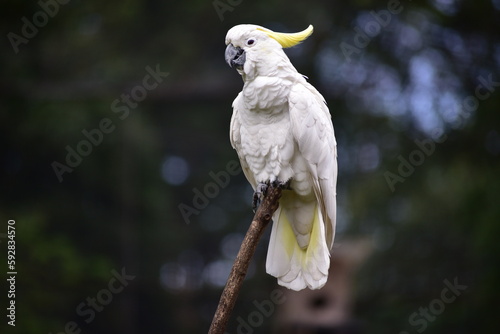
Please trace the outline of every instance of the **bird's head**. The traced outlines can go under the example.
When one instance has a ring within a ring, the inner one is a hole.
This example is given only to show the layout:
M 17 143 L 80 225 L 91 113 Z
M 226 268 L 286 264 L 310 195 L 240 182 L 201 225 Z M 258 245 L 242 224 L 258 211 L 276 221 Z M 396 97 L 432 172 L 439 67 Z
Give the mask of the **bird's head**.
M 300 32 L 294 33 L 279 33 L 257 25 L 247 24 L 242 24 L 233 27 L 228 31 L 225 41 L 226 44 L 225 59 L 229 66 L 237 69 L 240 74 L 248 74 L 260 63 L 267 62 L 263 65 L 273 66 L 271 59 L 277 55 L 285 55 L 281 48 L 286 48 L 294 46 L 305 40 L 313 31 L 313 26 L 311 25 L 306 29 Z

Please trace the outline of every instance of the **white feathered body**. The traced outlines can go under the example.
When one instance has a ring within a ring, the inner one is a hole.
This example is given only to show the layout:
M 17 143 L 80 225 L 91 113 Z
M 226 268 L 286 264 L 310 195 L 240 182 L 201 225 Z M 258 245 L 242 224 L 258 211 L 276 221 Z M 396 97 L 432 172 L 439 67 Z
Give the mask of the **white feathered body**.
M 290 181 L 290 189 L 283 191 L 279 207 L 273 217 L 273 223 L 266 265 L 267 272 L 278 278 L 278 283 L 291 289 L 300 290 L 306 287 L 317 289 L 326 284 L 330 260 L 330 253 L 335 233 L 337 164 L 336 157 L 336 143 L 330 114 L 322 96 L 293 66 L 281 48 L 270 49 L 265 53 L 249 54 L 242 72 L 244 87 L 233 103 L 233 113 L 230 132 L 231 142 L 238 154 L 245 175 L 255 190 L 259 183 L 278 180 L 283 182 Z

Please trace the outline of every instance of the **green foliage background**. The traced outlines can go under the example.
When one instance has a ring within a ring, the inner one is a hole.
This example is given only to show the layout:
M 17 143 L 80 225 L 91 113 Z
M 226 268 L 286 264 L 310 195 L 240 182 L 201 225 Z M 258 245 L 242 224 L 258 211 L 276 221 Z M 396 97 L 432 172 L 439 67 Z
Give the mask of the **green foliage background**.
M 500 1 L 401 1 L 401 12 L 347 59 L 342 50 L 342 41 L 355 47 L 356 29 L 373 20 L 370 11 L 386 10 L 390 1 L 218 1 L 69 1 L 15 52 L 7 34 L 22 34 L 23 16 L 33 23 L 33 15 L 41 10 L 40 2 L 6 0 L 1 3 L 0 92 L 0 242 L 1 277 L 6 271 L 7 220 L 16 219 L 16 328 L 9 327 L 2 311 L 1 333 L 62 333 L 68 322 L 75 321 L 83 333 L 203 333 L 207 330 L 221 291 L 220 284 L 251 218 L 251 192 L 242 173 L 231 177 L 230 182 L 186 223 L 178 208 L 179 204 L 193 205 L 195 188 L 203 192 L 212 179 L 210 174 L 226 170 L 227 163 L 238 159 L 228 140 L 232 101 L 243 85 L 239 76 L 224 63 L 224 38 L 227 30 L 238 23 L 255 23 L 280 31 L 298 31 L 313 23 L 316 32 L 302 45 L 287 51 L 294 64 L 324 95 L 332 112 L 339 148 L 339 238 L 366 237 L 373 239 L 375 249 L 357 276 L 354 313 L 368 333 L 416 332 L 407 317 L 440 296 L 445 278 L 468 286 L 464 293 L 425 329 L 426 333 L 461 333 L 498 331 L 496 316 L 499 294 L 500 214 L 500 89 L 499 85 L 466 116 L 455 104 L 475 94 L 481 77 L 500 82 Z M 253 311 L 252 300 L 265 300 L 276 286 L 275 280 L 264 273 L 267 234 L 258 250 L 228 330 L 236 333 L 236 317 Z M 54 161 L 65 163 L 67 146 L 74 148 L 85 138 L 81 131 L 96 129 L 103 118 L 111 119 L 115 127 L 60 183 L 52 167 Z M 136 278 L 88 323 L 76 313 L 77 305 L 107 288 L 113 271 L 123 268 Z M 170 73 L 123 121 L 111 108 L 113 101 L 142 83 L 148 66 Z M 407 159 L 417 148 L 415 140 L 429 140 L 435 127 L 448 137 L 392 191 L 386 181 L 387 172 L 398 174 L 399 156 Z M 172 156 L 177 163 L 169 172 L 181 179 L 180 184 L 166 182 L 161 173 Z M 5 279 L 1 279 L 1 310 L 7 308 Z M 256 332 L 269 332 L 273 321 L 268 319 Z M 227 3 L 229 10 L 218 13 L 214 4 Z

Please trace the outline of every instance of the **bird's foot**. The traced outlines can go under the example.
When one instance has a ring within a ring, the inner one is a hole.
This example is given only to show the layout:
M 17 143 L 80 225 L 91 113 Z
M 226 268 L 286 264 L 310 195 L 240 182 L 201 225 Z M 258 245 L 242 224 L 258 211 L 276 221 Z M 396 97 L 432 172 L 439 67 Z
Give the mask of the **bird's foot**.
M 260 205 L 266 193 L 270 183 L 268 181 L 264 183 L 262 182 L 261 182 L 257 185 L 256 189 L 253 195 L 253 200 L 252 205 L 254 213 L 258 210 L 257 209 Z
M 291 181 L 291 179 L 287 181 L 284 181 L 276 180 L 271 183 L 272 187 L 276 188 L 280 188 L 283 190 L 289 190 L 291 189 L 290 185 Z
M 271 181 L 273 182 L 268 181 L 264 182 L 260 182 L 257 186 L 253 196 L 253 200 L 252 204 L 253 208 L 253 212 L 255 213 L 260 205 L 263 199 L 266 195 L 267 191 L 270 186 L 274 188 L 280 188 L 283 190 L 287 189 L 287 190 L 291 189 L 290 186 L 290 182 L 291 180 L 286 181 L 286 182 L 278 180 Z

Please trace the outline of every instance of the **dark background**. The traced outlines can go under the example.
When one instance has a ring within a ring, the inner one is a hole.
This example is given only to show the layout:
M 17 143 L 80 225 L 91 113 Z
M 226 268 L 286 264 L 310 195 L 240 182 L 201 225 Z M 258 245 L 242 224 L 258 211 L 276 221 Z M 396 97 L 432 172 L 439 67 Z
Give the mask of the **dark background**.
M 228 29 L 239 23 L 255 23 L 277 31 L 296 32 L 313 23 L 315 31 L 305 43 L 286 51 L 294 64 L 326 98 L 333 118 L 339 151 L 338 214 L 337 243 L 348 238 L 368 238 L 373 244 L 373 251 L 355 277 L 354 315 L 367 333 L 416 333 L 420 327 L 409 324 L 409 316 L 441 295 L 444 279 L 467 286 L 463 293 L 426 327 L 425 333 L 485 333 L 498 331 L 500 202 L 500 1 L 492 0 L 377 1 L 244 1 L 136 1 L 48 1 L 51 14 L 36 14 L 43 10 L 39 2 L 6 0 L 1 4 L 0 91 L 0 236 L 2 333 L 61 333 L 69 323 L 69 332 L 98 333 L 206 333 L 233 258 L 251 219 L 251 191 L 242 173 L 229 174 L 229 183 L 214 184 L 213 175 L 223 175 L 237 158 L 228 137 L 232 101 L 243 86 L 240 77 L 224 63 L 224 38 Z M 252 301 L 267 299 L 276 286 L 275 279 L 264 273 L 268 233 L 261 242 L 227 331 L 236 333 L 236 317 L 253 311 Z M 8 326 L 4 314 L 7 303 L 7 220 L 16 220 L 16 328 Z M 100 312 L 79 314 L 77 306 L 96 296 L 106 303 Z M 141 89 L 148 68 L 166 73 L 154 90 Z M 53 166 L 67 165 L 68 149 L 82 151 L 81 162 L 76 157 L 58 179 Z M 121 285 L 112 278 L 123 270 L 132 277 L 118 293 L 110 293 L 110 282 L 116 290 Z M 128 106 L 121 99 L 132 92 L 142 100 Z M 255 330 L 256 334 L 270 332 L 272 317 Z M 86 146 L 84 130 L 94 134 L 94 144 Z M 96 132 L 104 118 L 109 133 Z M 22 26 L 38 22 L 37 32 Z M 192 208 L 184 218 L 179 207 Z M 396 7 L 399 12 L 381 15 Z M 416 142 L 425 142 L 426 153 Z M 197 192 L 210 194 L 205 200 Z

